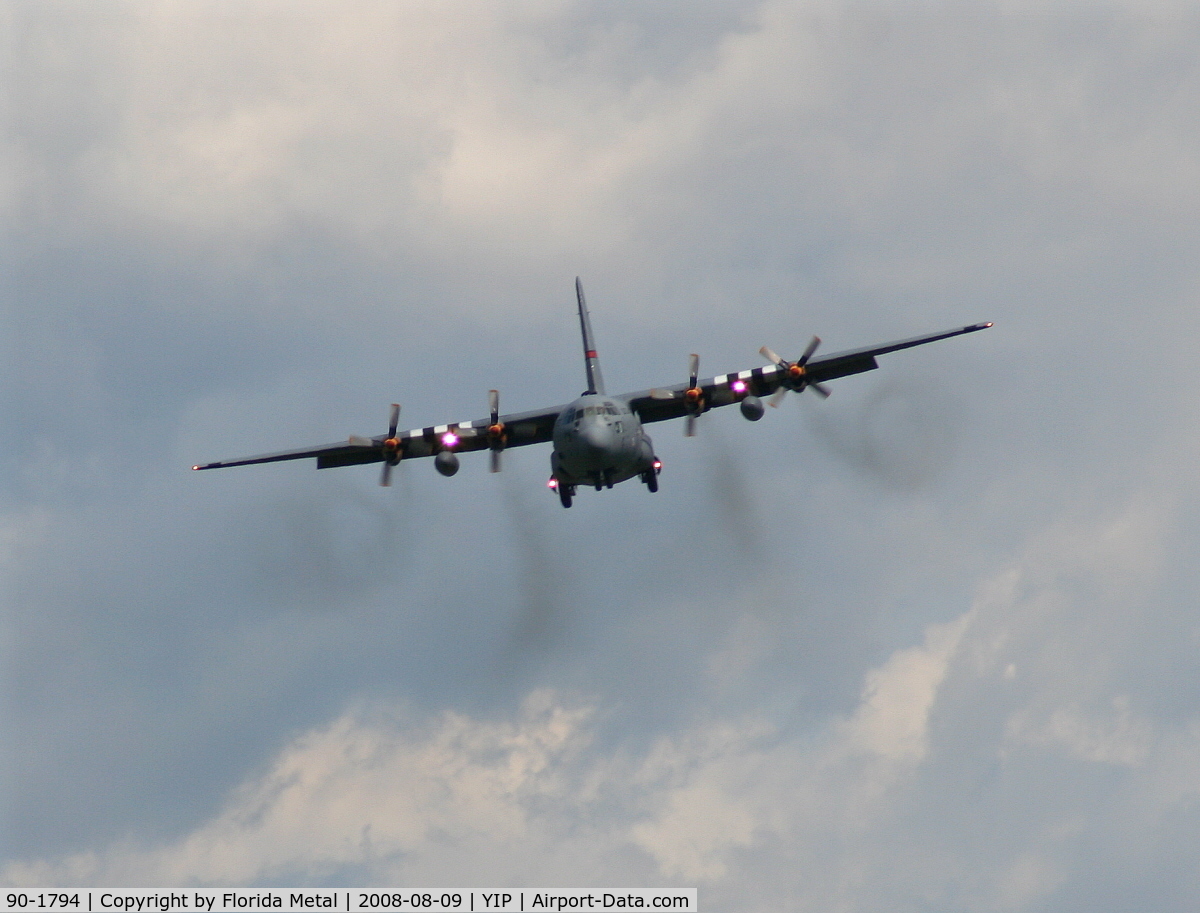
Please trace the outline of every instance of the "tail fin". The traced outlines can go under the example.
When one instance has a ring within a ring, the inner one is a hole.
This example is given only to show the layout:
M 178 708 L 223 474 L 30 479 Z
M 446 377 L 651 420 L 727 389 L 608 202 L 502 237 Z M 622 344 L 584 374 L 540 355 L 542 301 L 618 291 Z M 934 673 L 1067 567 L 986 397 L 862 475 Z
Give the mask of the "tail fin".
M 605 393 L 599 362 L 593 339 L 588 312 L 580 279 L 576 277 L 576 287 L 588 385 L 587 393 Z

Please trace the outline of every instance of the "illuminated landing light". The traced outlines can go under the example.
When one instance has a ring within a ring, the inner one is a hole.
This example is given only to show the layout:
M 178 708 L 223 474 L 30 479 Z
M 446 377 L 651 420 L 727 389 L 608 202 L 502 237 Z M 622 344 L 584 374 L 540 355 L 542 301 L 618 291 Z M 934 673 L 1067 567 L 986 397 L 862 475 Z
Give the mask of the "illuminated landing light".
M 661 461 L 656 459 L 653 463 L 653 468 L 657 471 L 661 470 L 662 466 L 663 465 Z
M 553 490 L 558 490 L 558 482 L 557 478 L 552 476 L 547 483 L 547 487 Z
M 741 380 L 735 380 L 731 385 L 731 390 L 735 393 L 740 395 L 746 392 L 748 388 L 745 382 Z
M 459 440 L 458 436 L 453 432 L 446 432 L 441 439 L 442 446 L 446 448 L 453 448 L 458 444 Z

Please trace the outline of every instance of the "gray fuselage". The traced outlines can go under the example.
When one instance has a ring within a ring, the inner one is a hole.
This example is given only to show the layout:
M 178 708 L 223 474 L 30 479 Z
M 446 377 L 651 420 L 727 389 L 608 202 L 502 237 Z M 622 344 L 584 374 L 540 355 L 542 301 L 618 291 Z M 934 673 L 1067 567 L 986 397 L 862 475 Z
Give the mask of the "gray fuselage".
M 644 431 L 639 417 L 623 399 L 596 393 L 581 396 L 560 413 L 553 430 L 552 473 L 560 484 L 571 486 L 581 485 L 608 486 L 655 470 L 655 458 L 651 440 Z

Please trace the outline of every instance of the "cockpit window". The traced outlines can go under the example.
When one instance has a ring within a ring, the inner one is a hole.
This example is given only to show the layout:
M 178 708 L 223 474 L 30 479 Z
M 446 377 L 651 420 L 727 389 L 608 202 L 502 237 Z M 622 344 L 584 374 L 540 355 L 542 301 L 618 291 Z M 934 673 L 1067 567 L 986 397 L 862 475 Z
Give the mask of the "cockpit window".
M 568 412 L 566 420 L 568 422 L 586 417 L 605 415 L 618 416 L 622 414 L 621 409 L 615 404 L 611 402 L 604 402 L 580 407 L 574 412 Z

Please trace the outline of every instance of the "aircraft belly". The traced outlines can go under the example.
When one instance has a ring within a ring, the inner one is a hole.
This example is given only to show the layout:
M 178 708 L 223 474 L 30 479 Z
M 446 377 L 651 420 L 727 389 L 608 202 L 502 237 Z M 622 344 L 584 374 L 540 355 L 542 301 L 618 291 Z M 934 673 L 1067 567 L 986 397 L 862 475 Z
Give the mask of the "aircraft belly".
M 555 453 L 556 459 L 552 460 L 552 467 L 557 478 L 564 483 L 578 485 L 592 485 L 599 476 L 614 484 L 633 478 L 646 470 L 640 464 L 624 459 L 604 462 L 600 461 L 576 462 L 562 459 L 560 454 Z
M 571 438 L 555 441 L 555 448 L 552 454 L 552 470 L 560 481 L 568 484 L 591 485 L 600 475 L 614 484 L 640 475 L 652 466 L 653 455 L 645 434 L 636 439 L 626 436 L 619 437 L 610 446 L 596 447 L 579 440 Z

